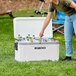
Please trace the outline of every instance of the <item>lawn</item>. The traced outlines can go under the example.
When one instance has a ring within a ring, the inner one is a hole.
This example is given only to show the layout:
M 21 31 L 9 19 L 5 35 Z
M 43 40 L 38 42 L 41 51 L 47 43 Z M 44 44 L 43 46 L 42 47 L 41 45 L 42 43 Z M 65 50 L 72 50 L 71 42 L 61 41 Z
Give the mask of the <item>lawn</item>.
M 39 61 L 27 62 L 23 62 L 23 63 L 15 61 L 14 57 L 15 57 L 14 41 L 13 26 L 13 21 L 8 15 L 6 16 L 1 16 L 0 19 L 0 76 L 76 76 L 76 38 L 74 35 L 73 40 L 73 54 L 72 61 L 67 62 L 63 62 L 62 60 L 65 56 L 65 43 L 64 36 L 61 34 L 56 33 L 55 32 L 54 37 L 57 41 L 58 39 L 60 43 L 60 56 L 59 61 L 57 61 L 53 62 L 48 60 L 49 61 Z M 27 13 L 23 11 L 21 12 L 15 12 L 12 14 L 16 17 L 22 17 L 22 16 L 24 17 L 33 15 L 36 16 L 40 16 L 42 15 L 37 15 L 31 12 L 32 13 Z

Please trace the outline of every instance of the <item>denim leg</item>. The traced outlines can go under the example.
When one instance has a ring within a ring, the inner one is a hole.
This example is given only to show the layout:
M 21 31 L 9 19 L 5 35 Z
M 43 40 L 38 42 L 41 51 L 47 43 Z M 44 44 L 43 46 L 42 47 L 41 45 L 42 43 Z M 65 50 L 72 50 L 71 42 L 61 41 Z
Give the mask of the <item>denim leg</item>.
M 69 16 L 66 16 L 65 20 L 64 29 L 65 41 L 66 52 L 66 56 L 72 56 L 73 54 L 72 46 L 72 42 L 73 30 L 73 22 L 72 24 L 71 20 Z
M 76 13 L 73 17 L 73 25 L 75 34 L 76 36 Z

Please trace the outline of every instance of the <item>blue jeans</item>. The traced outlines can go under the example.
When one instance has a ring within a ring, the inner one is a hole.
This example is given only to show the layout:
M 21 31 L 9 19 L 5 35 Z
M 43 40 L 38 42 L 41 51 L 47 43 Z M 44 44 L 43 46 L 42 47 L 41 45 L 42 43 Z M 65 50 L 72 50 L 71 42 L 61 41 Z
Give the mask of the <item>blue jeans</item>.
M 66 52 L 66 56 L 72 56 L 73 54 L 72 43 L 72 39 L 73 33 L 74 31 L 76 35 L 76 14 L 73 15 L 69 16 L 66 16 L 65 18 L 64 31 L 65 38 L 65 42 Z

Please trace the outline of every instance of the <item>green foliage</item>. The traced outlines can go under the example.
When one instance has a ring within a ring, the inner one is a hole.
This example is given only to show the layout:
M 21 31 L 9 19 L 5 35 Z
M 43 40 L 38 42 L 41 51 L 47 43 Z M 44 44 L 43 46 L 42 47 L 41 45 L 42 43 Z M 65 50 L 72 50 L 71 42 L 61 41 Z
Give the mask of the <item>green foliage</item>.
M 73 57 L 72 59 L 74 60 L 67 62 L 62 62 L 62 60 L 65 56 L 65 43 L 64 36 L 61 34 L 54 34 L 54 38 L 57 40 L 59 40 L 60 44 L 60 57 L 59 61 L 57 61 L 53 62 L 48 60 L 49 61 L 39 61 L 27 62 L 23 62 L 23 63 L 15 61 L 14 57 L 15 57 L 14 41 L 13 26 L 13 20 L 8 16 L 1 16 L 0 19 L 0 76 L 76 76 L 76 37 L 73 37 L 73 48 L 74 52 Z M 16 17 L 20 16 L 19 17 L 23 16 L 26 17 L 32 15 L 33 15 L 33 13 L 17 12 L 16 12 L 12 14 Z M 38 15 L 34 14 L 36 16 L 40 16 L 42 15 Z
M 25 8 L 24 7 L 22 11 L 21 9 L 21 13 L 23 11 L 27 13 L 32 13 L 32 9 Z
M 53 14 L 53 20 L 56 20 L 56 11 L 54 11 Z
M 43 15 L 39 14 L 37 16 L 36 12 L 35 14 L 33 9 L 32 13 L 27 13 L 24 11 L 16 12 L 12 14 L 16 17 L 31 17 L 29 16 L 41 17 Z

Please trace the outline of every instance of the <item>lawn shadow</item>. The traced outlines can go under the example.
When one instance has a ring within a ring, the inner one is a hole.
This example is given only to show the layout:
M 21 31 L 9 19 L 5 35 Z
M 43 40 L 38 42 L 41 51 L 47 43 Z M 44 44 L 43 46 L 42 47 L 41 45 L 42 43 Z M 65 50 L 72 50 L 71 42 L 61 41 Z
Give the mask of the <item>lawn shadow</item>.
M 76 61 L 76 58 L 72 58 L 72 61 Z
M 0 17 L 0 19 L 13 19 L 10 17 Z

